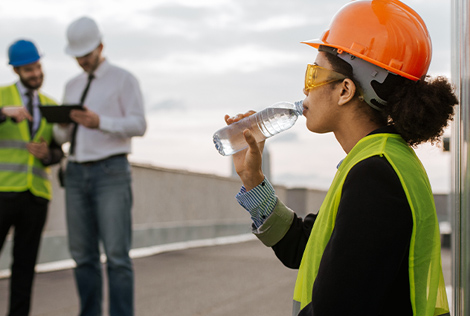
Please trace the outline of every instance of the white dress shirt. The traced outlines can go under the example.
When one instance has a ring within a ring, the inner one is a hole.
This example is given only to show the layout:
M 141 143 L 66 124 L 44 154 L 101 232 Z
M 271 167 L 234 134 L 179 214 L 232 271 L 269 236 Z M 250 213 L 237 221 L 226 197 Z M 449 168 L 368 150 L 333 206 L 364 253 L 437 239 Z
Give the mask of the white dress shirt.
M 99 128 L 91 129 L 79 124 L 76 135 L 75 151 L 73 155 L 69 156 L 69 161 L 83 162 L 100 160 L 116 154 L 131 153 L 131 137 L 144 135 L 146 128 L 143 101 L 138 81 L 131 73 L 104 60 L 97 68 L 85 99 L 84 104 L 88 109 L 98 114 L 100 118 Z M 69 81 L 66 86 L 63 100 L 63 104 L 79 104 L 81 96 L 88 80 L 88 74 L 84 72 Z M 54 125 L 54 136 L 57 142 L 61 144 L 70 141 L 73 124 L 69 124 L 68 128 L 63 128 L 58 125 Z

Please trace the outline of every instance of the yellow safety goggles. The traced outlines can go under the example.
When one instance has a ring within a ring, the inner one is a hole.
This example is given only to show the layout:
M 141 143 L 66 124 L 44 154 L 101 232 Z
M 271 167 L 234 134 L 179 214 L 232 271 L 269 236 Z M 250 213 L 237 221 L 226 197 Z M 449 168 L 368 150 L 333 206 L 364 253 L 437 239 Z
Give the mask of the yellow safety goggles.
M 312 64 L 308 64 L 305 76 L 305 90 L 309 90 L 329 83 L 347 78 L 347 76 L 325 68 Z

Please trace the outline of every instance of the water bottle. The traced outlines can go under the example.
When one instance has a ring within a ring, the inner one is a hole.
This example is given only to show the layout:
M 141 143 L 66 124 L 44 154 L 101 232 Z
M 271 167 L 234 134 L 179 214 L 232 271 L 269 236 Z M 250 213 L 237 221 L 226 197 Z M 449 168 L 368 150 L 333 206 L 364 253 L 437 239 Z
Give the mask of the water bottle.
M 248 147 L 243 134 L 244 129 L 249 129 L 258 143 L 268 138 L 292 127 L 295 123 L 298 117 L 302 115 L 303 109 L 303 101 L 298 101 L 293 103 L 287 102 L 279 102 L 265 109 L 219 130 L 213 136 L 213 140 L 216 148 L 221 155 L 228 156 L 233 154 Z

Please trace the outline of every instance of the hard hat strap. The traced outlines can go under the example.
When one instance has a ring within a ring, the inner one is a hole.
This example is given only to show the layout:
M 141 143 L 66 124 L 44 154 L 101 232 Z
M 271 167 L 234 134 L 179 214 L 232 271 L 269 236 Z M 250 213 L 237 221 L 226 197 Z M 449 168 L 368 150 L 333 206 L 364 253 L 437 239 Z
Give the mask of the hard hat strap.
M 388 75 L 395 75 L 384 69 L 357 57 L 345 52 L 337 55 L 337 56 L 351 65 L 353 69 L 354 79 L 359 83 L 364 100 L 368 105 L 377 110 L 381 111 L 385 105 L 386 107 L 387 101 L 379 96 L 372 85 L 374 81 L 378 84 L 383 84 Z
M 323 46 L 323 45 L 319 47 L 319 51 L 323 51 L 334 55 L 343 60 L 351 66 L 353 70 L 353 79 L 359 86 L 359 90 L 364 101 L 371 107 L 376 110 L 381 111 L 387 103 L 386 96 L 379 96 L 374 86 L 376 87 L 384 84 L 388 76 L 398 76 L 389 71 L 364 60 L 348 53 L 337 49 L 333 47 Z

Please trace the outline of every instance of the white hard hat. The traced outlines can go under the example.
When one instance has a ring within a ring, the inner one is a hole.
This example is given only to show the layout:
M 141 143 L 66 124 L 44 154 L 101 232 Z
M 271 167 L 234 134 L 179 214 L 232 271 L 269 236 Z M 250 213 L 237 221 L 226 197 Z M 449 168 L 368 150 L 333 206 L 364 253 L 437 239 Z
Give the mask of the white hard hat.
M 71 23 L 67 30 L 67 36 L 68 44 L 65 49 L 66 53 L 75 57 L 81 57 L 87 55 L 99 46 L 102 40 L 102 36 L 97 24 L 94 20 L 88 17 L 83 17 Z

